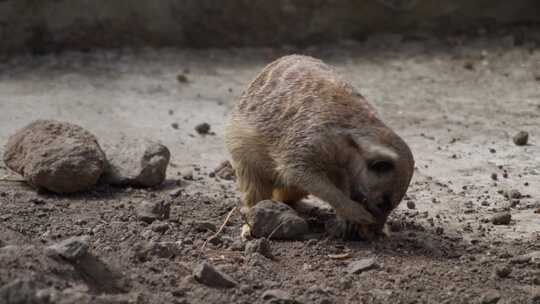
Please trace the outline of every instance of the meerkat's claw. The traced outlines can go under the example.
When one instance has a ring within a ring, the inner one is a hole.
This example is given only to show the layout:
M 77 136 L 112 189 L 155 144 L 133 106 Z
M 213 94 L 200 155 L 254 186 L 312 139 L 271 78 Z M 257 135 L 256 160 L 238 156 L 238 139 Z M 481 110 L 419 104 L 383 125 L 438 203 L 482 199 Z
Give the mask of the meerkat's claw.
M 247 241 L 253 239 L 253 237 L 251 234 L 251 227 L 247 224 L 243 224 L 241 230 L 241 237 L 242 241 Z

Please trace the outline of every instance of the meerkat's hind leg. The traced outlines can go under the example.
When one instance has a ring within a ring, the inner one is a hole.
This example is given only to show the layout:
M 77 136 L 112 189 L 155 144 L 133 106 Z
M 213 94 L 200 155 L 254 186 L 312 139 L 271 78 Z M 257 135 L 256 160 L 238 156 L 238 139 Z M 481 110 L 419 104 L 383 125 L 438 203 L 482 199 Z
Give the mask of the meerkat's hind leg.
M 241 162 L 236 163 L 235 168 L 237 176 L 237 183 L 240 191 L 243 193 L 241 213 L 244 214 L 244 220 L 245 222 L 242 227 L 241 234 L 242 240 L 248 240 L 252 238 L 251 233 L 251 228 L 245 219 L 245 214 L 249 212 L 252 207 L 260 201 L 272 198 L 273 183 L 266 173 L 266 172 L 255 166 Z
M 293 204 L 299 201 L 304 198 L 308 195 L 305 191 L 303 191 L 295 187 L 280 187 L 278 188 L 274 188 L 272 194 L 272 199 L 275 200 L 283 202 L 287 204 Z

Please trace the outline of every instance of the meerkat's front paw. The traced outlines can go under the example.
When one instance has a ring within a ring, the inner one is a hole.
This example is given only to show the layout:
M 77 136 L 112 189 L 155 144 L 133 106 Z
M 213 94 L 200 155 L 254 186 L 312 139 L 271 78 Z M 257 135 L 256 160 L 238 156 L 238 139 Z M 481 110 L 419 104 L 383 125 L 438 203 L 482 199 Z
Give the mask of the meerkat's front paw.
M 371 241 L 383 237 L 387 237 L 388 235 L 382 225 L 368 224 L 361 224 L 338 218 L 333 220 L 326 223 L 326 230 L 332 237 L 339 238 L 349 241 Z

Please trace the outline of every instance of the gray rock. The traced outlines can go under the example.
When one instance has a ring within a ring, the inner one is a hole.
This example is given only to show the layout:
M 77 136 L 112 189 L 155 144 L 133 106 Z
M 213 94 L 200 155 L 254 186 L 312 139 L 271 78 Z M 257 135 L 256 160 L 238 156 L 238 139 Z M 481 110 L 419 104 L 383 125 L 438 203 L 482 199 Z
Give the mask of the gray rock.
M 480 300 L 479 302 L 482 304 L 494 304 L 498 303 L 501 298 L 501 296 L 499 292 L 495 290 L 488 290 L 481 295 Z
M 231 288 L 237 285 L 236 281 L 226 274 L 220 271 L 211 265 L 205 262 L 203 262 L 195 267 L 193 271 L 193 275 L 196 280 L 201 283 L 211 287 Z
M 88 189 L 94 186 L 103 172 L 106 165 L 105 155 L 101 149 L 95 136 L 77 125 L 51 120 L 37 120 L 26 126 L 10 137 L 5 148 L 4 161 L 10 169 L 22 175 L 27 182 L 35 187 L 42 188 L 59 193 L 70 193 Z
M 115 185 L 125 186 L 146 187 L 150 187 L 158 185 L 162 183 L 166 176 L 166 171 L 170 158 L 170 153 L 167 147 L 160 144 L 144 140 L 131 140 L 123 139 L 121 142 L 114 145 L 103 145 L 107 156 L 107 166 L 103 178 L 104 182 Z
M 152 257 L 167 258 L 172 258 L 180 254 L 181 250 L 181 247 L 179 243 L 171 242 L 161 242 L 147 241 L 143 241 L 135 244 L 133 248 L 134 252 L 134 256 L 137 260 L 142 261 L 147 261 L 152 259 Z
M 16 280 L 12 282 L 5 285 L 0 288 L 0 303 L 15 304 L 40 304 L 49 303 L 40 300 L 36 294 L 37 290 L 34 281 L 24 280 Z
M 264 292 L 261 297 L 265 302 L 275 304 L 290 304 L 297 303 L 296 301 L 292 299 L 289 293 L 283 290 L 277 289 L 271 289 Z
M 201 123 L 195 126 L 195 129 L 199 134 L 204 135 L 208 134 L 210 131 L 211 126 L 208 123 L 204 122 L 206 123 Z
M 271 259 L 273 256 L 271 250 L 271 246 L 269 241 L 265 238 L 259 238 L 261 239 L 257 239 L 249 241 L 245 246 L 245 252 L 246 254 L 259 253 L 264 256 Z
M 155 232 L 162 233 L 166 232 L 170 228 L 168 224 L 168 223 L 161 221 L 154 221 L 150 226 L 151 230 Z
M 491 218 L 491 222 L 495 225 L 506 225 L 510 224 L 511 220 L 511 214 L 507 212 L 503 212 L 495 215 Z
M 176 188 L 178 189 L 175 189 L 169 192 L 169 196 L 172 198 L 175 198 L 179 196 L 184 190 L 185 189 L 180 188 Z
M 527 145 L 529 136 L 528 132 L 524 131 L 520 131 L 513 137 L 513 141 L 515 145 L 522 146 Z
M 168 219 L 170 212 L 170 204 L 164 201 L 150 201 L 142 200 L 136 208 L 136 212 L 138 219 L 148 223 L 151 223 L 156 220 Z
M 80 259 L 88 253 L 90 236 L 78 236 L 76 237 L 69 238 L 51 246 L 47 247 L 47 254 L 51 256 L 59 256 L 71 261 L 76 261 Z
M 540 264 L 540 251 L 534 251 L 532 252 L 514 257 L 510 260 L 511 263 L 516 264 L 524 264 L 529 263 Z
M 512 270 L 508 265 L 504 265 L 502 266 L 497 266 L 495 269 L 495 275 L 500 278 L 506 278 L 511 274 Z
M 217 231 L 217 228 L 213 223 L 205 221 L 192 221 L 188 223 L 195 231 L 200 233 L 203 232 L 210 231 L 214 232 Z
M 407 201 L 407 203 L 406 204 L 408 209 L 415 209 L 416 207 L 415 203 L 412 201 Z
M 353 261 L 349 264 L 347 268 L 347 272 L 350 274 L 356 274 L 369 270 L 379 267 L 378 266 L 375 258 L 366 258 L 359 260 Z
M 266 237 L 269 237 L 273 239 L 300 239 L 304 234 L 308 233 L 309 229 L 307 222 L 302 218 L 290 207 L 284 203 L 270 200 L 266 200 L 258 203 L 248 211 L 242 211 L 245 213 L 247 221 L 251 228 L 251 235 L 257 238 Z

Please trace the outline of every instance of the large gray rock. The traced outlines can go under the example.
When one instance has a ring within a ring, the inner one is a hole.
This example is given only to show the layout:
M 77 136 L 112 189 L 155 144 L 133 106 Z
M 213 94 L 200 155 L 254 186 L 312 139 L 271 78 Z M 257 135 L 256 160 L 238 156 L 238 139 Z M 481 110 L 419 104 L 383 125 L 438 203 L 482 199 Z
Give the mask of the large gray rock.
M 298 239 L 300 238 L 309 231 L 308 223 L 302 218 L 290 207 L 285 203 L 270 200 L 266 200 L 258 203 L 248 211 L 244 211 L 248 223 L 251 228 L 251 235 L 256 238 L 267 237 L 274 239 Z
M 104 149 L 107 155 L 107 166 L 106 171 L 103 177 L 105 182 L 115 185 L 142 187 L 150 187 L 158 185 L 162 183 L 166 176 L 166 171 L 170 158 L 170 153 L 167 147 L 157 143 L 144 140 L 124 139 L 114 145 L 105 145 Z
M 57 193 L 66 193 L 75 192 L 87 189 L 95 185 L 105 168 L 105 156 L 99 145 L 95 136 L 77 125 L 51 120 L 37 120 L 23 128 L 10 137 L 5 148 L 4 161 L 10 169 L 20 174 L 32 185 L 39 188 L 44 188 Z
M 90 237 L 86 235 L 82 236 L 72 237 L 47 247 L 47 253 L 52 256 L 59 256 L 71 261 L 75 261 L 80 259 L 85 256 L 88 252 L 89 246 L 89 241 Z
M 40 300 L 36 293 L 36 286 L 34 281 L 28 280 L 16 280 L 1 287 L 0 288 L 0 303 L 19 304 L 43 304 L 48 303 Z

